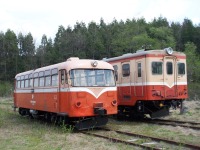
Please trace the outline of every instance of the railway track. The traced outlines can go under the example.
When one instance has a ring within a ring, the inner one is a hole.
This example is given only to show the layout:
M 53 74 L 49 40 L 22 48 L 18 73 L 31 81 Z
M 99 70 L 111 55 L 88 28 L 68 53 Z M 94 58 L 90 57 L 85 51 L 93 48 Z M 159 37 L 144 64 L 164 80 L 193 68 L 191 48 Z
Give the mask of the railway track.
M 200 123 L 195 122 L 181 121 L 172 120 L 156 119 L 151 120 L 153 119 L 146 119 L 142 121 L 142 122 L 154 124 L 164 125 L 177 126 L 188 128 L 194 129 L 196 130 L 200 130 Z
M 86 131 L 82 131 L 82 133 L 93 136 L 103 138 L 115 143 L 122 143 L 127 145 L 131 145 L 136 147 L 140 147 L 140 148 L 153 150 L 170 149 L 180 149 L 184 148 L 185 150 L 188 149 L 199 150 L 200 148 L 200 146 L 196 145 L 189 144 L 187 143 L 183 143 L 179 141 L 174 141 L 162 138 L 160 138 L 144 135 L 127 132 L 105 128 L 98 128 L 101 130 Z M 126 136 L 128 137 L 116 138 L 116 137 L 115 133 L 113 138 L 111 135 L 113 132 L 118 134 L 121 135 Z M 111 134 L 110 133 L 107 137 L 105 131 L 107 132 L 111 132 Z M 99 131 L 101 132 L 99 135 Z M 130 138 L 131 136 L 131 140 Z

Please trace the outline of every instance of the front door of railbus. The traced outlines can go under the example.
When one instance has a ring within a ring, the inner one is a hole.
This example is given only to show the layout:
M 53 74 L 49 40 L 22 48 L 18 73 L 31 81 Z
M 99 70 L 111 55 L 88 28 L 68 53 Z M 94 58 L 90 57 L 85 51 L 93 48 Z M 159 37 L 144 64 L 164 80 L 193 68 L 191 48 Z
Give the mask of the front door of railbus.
M 177 84 L 177 79 L 176 68 L 177 70 L 176 65 L 176 57 L 174 56 L 165 56 L 164 59 L 164 84 L 163 82 L 164 86 L 165 94 L 165 98 L 172 98 L 176 96 Z
M 59 105 L 58 109 L 59 107 L 58 111 L 64 111 L 61 109 L 64 109 L 60 106 L 64 106 L 67 107 L 67 104 L 62 105 L 64 104 L 62 103 L 67 103 L 67 101 L 69 98 L 69 94 L 68 90 L 69 92 L 69 87 L 67 79 L 67 73 L 65 69 L 61 69 L 63 70 L 59 70 L 59 90 L 58 88 L 59 96 Z

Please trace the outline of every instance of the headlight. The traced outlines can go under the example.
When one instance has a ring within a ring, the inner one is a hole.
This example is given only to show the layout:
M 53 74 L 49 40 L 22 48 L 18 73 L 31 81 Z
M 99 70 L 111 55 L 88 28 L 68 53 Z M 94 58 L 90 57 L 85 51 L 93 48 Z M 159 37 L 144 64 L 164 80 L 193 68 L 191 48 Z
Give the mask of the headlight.
M 92 61 L 91 64 L 94 68 L 95 67 L 98 65 L 98 62 L 96 61 Z
M 170 47 L 164 49 L 167 53 L 167 54 L 171 55 L 173 53 L 173 49 Z

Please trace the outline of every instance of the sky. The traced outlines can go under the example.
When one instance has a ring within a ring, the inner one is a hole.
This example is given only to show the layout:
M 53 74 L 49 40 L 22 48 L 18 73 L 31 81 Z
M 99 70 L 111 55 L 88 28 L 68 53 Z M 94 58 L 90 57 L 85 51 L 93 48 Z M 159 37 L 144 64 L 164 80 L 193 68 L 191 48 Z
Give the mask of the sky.
M 0 0 L 0 31 L 5 32 L 9 29 L 15 32 L 16 36 L 20 31 L 25 35 L 31 33 L 37 46 L 41 43 L 41 39 L 44 34 L 48 37 L 54 39 L 60 25 L 64 26 L 66 28 L 69 26 L 73 27 L 77 22 L 82 22 L 86 23 L 86 25 L 92 21 L 99 23 L 101 18 L 103 18 L 105 23 L 111 23 L 114 18 L 119 21 L 121 20 L 125 21 L 128 19 L 132 19 L 145 18 L 146 22 L 151 22 L 155 18 L 157 18 L 161 16 L 165 18 L 170 22 L 178 22 L 182 23 L 185 18 L 190 19 L 194 25 L 200 25 L 200 0 Z

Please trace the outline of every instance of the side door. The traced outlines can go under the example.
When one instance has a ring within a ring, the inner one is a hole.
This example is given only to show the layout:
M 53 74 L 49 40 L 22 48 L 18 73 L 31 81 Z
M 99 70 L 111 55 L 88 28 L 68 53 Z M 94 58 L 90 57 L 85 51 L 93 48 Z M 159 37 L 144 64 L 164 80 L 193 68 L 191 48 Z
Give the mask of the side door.
M 165 92 L 165 96 L 166 98 L 171 97 L 175 97 L 177 93 L 176 94 L 177 88 L 177 74 L 176 57 L 174 56 L 165 56 L 164 59 L 164 75 L 163 73 L 164 77 L 164 84 L 163 82 L 165 89 L 164 87 Z
M 66 109 L 67 105 L 68 104 L 66 104 L 69 98 L 69 94 L 68 90 L 69 92 L 69 87 L 67 79 L 67 73 L 65 69 L 61 69 L 63 70 L 59 70 L 59 84 L 58 91 L 59 95 L 58 93 L 59 97 L 59 109 L 58 111 L 62 112 Z M 66 107 L 63 107 L 64 106 Z
M 130 62 L 128 61 L 126 62 L 121 63 L 122 74 L 121 75 L 121 84 L 119 85 L 121 89 L 121 95 L 123 100 L 131 100 L 131 77 L 130 66 Z
M 134 74 L 135 80 L 135 87 L 134 85 L 135 89 L 135 95 L 138 97 L 140 97 L 144 95 L 144 84 L 143 86 L 144 82 L 144 75 L 142 70 L 143 66 L 142 60 L 136 60 L 135 65 L 136 65 L 135 67 L 136 69 Z

